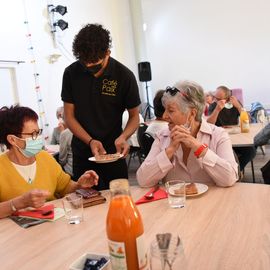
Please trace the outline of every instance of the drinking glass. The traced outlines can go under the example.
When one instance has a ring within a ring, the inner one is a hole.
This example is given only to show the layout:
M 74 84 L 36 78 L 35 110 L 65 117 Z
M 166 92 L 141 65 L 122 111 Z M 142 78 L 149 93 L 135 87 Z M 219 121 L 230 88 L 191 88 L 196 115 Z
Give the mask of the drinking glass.
M 185 260 L 184 251 L 181 239 L 178 235 L 171 235 L 170 240 L 165 246 L 157 239 L 156 239 L 151 243 L 150 250 L 150 269 L 153 270 L 175 270 L 184 269 L 185 264 Z
M 168 202 L 170 207 L 173 208 L 183 208 L 185 205 L 186 196 L 185 187 L 185 181 L 179 180 L 172 180 L 167 182 L 166 181 L 165 185 L 168 195 Z
M 63 198 L 62 203 L 63 201 L 63 207 L 65 211 L 65 216 L 69 224 L 77 224 L 81 223 L 82 220 L 83 222 L 83 200 L 82 195 L 78 195 L 78 194 L 73 193 L 68 195 L 67 195 Z

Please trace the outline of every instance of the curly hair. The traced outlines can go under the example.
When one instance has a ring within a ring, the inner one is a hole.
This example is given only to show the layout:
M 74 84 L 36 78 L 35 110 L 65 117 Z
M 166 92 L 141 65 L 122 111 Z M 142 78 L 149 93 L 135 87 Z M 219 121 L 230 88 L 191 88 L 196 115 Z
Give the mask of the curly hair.
M 22 107 L 18 105 L 17 105 L 9 107 L 5 106 L 0 109 L 0 144 L 6 145 L 9 150 L 10 146 L 10 145 L 7 139 L 7 135 L 11 134 L 15 135 L 19 135 L 22 132 L 24 123 L 29 120 L 36 121 L 38 120 L 38 116 L 35 111 L 27 107 Z
M 75 57 L 84 63 L 95 63 L 104 58 L 108 50 L 111 46 L 112 41 L 110 36 L 110 32 L 102 27 L 102 25 L 98 24 L 88 24 L 82 28 L 75 37 L 73 43 L 73 53 Z

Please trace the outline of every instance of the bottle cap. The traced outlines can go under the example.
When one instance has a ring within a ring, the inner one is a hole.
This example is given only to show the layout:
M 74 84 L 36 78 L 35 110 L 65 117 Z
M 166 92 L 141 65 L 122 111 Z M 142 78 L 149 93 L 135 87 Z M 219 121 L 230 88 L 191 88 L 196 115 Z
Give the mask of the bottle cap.
M 111 191 L 120 190 L 118 189 L 123 190 L 128 190 L 129 188 L 129 184 L 128 180 L 123 178 L 124 179 L 117 179 L 110 181 L 110 189 Z

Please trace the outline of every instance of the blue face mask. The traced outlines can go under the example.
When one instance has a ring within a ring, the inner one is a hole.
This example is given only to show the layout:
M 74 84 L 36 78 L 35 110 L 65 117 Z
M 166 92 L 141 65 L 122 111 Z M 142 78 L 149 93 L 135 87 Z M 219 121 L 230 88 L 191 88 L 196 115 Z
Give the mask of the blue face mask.
M 32 138 L 22 139 L 26 141 L 26 145 L 24 149 L 22 149 L 18 147 L 20 151 L 24 156 L 29 157 L 35 156 L 37 154 L 42 150 L 43 146 L 43 141 L 41 136 L 38 136 L 37 139 L 33 140 Z

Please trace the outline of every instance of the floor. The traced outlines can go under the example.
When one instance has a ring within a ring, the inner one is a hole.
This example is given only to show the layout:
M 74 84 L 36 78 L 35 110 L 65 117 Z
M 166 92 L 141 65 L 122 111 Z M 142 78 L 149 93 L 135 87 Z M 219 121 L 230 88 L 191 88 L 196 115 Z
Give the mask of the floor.
M 270 160 L 270 145 L 265 146 L 265 154 L 264 156 L 260 148 L 257 149 L 257 153 L 255 158 L 253 162 L 254 164 L 255 179 L 256 183 L 263 183 L 263 180 L 262 175 L 260 169 L 262 166 Z M 137 185 L 136 174 L 136 172 L 140 165 L 139 161 L 137 157 L 133 158 L 132 158 L 130 163 L 129 170 L 129 179 L 130 185 Z M 251 165 L 250 163 L 246 166 L 245 170 L 244 175 L 242 182 L 248 182 L 252 183 L 253 182 L 252 177 Z

